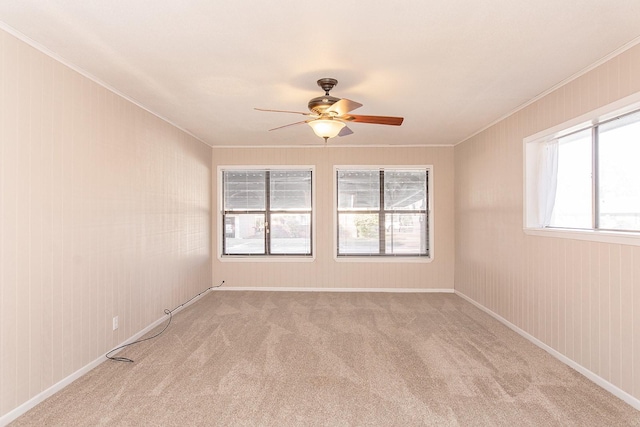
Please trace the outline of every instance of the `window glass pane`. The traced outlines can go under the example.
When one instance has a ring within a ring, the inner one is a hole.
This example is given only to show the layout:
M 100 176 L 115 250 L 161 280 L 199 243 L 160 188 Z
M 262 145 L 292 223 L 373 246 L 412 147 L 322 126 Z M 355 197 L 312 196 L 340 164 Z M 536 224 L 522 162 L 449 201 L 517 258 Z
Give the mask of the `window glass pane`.
M 225 254 L 265 254 L 265 230 L 264 226 L 265 218 L 264 214 L 228 214 L 224 216 L 224 228 L 225 226 L 224 242 Z
M 427 250 L 426 229 L 426 214 L 385 214 L 385 254 L 402 254 L 406 255 L 413 254 L 415 255 L 426 254 Z
M 260 170 L 250 170 L 246 171 L 224 171 L 224 209 L 228 211 L 233 210 L 239 211 L 261 210 L 265 210 L 265 193 L 266 171 Z
M 311 254 L 311 214 L 271 214 L 270 234 L 271 248 L 270 252 L 273 254 Z
M 555 202 L 550 224 L 553 227 L 582 228 L 592 228 L 592 149 L 591 128 L 559 139 L 558 144 L 558 162 L 557 185 Z
M 380 180 L 379 171 L 375 170 L 356 170 L 352 171 L 338 171 L 338 210 L 370 210 L 379 208 L 380 190 Z
M 379 216 L 376 214 L 343 214 L 338 215 L 339 228 L 338 235 L 339 246 L 338 251 L 339 254 L 379 254 L 379 224 L 378 226 Z
M 599 215 L 599 228 L 619 230 L 640 230 L 640 168 L 637 163 L 640 158 L 640 113 L 635 113 L 604 124 L 599 127 Z
M 409 171 L 384 171 L 384 193 L 385 209 L 388 210 L 398 209 L 405 210 L 426 210 L 426 171 Z
M 271 171 L 270 176 L 270 201 L 272 210 L 311 210 L 311 171 Z

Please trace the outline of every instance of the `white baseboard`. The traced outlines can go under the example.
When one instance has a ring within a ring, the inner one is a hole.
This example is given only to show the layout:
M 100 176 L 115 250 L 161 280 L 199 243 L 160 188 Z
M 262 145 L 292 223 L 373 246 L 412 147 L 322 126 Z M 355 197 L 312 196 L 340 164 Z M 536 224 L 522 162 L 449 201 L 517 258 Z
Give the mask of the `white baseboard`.
M 114 350 L 112 349 L 73 373 L 9 412 L 0 417 L 0 426 L 5 426 L 34 407 L 70 384 L 105 361 L 107 361 L 106 354 Z M 137 340 L 162 323 L 167 321 L 167 315 L 165 314 L 160 318 L 114 348 L 114 349 L 133 342 Z M 173 311 L 173 315 L 197 301 L 208 292 L 204 292 Z
M 227 287 L 229 286 L 213 289 L 216 291 L 261 291 L 284 292 L 346 292 L 393 293 L 454 293 L 454 289 L 439 289 L 417 288 L 328 288 L 306 287 Z
M 569 358 L 546 344 L 487 308 L 464 294 L 456 290 L 455 293 L 456 294 L 502 323 L 537 346 L 544 350 L 559 360 L 580 373 L 615 396 L 619 398 L 638 410 L 640 410 L 640 399 L 633 396 Z

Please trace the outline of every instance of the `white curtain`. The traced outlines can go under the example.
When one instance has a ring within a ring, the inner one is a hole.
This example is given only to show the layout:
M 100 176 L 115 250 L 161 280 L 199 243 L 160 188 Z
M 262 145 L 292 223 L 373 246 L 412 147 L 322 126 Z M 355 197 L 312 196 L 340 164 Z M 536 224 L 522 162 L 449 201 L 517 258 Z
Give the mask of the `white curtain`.
M 536 157 L 537 163 L 536 167 L 537 183 L 537 227 L 543 228 L 548 226 L 550 223 L 554 207 L 556 195 L 558 170 L 558 140 L 554 140 L 543 143 L 539 143 L 539 149 Z

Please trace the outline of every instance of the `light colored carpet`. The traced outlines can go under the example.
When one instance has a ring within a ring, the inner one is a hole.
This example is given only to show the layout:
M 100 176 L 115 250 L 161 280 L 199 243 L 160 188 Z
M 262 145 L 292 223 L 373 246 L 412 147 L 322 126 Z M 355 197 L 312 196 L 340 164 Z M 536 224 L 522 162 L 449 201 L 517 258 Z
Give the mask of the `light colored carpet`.
M 329 293 L 213 291 L 175 316 L 172 323 L 162 336 L 124 350 L 117 355 L 133 358 L 135 363 L 107 361 L 13 422 L 15 426 L 186 426 L 209 425 L 240 426 L 410 426 L 419 425 L 456 426 L 613 426 L 640 425 L 640 413 L 454 294 Z

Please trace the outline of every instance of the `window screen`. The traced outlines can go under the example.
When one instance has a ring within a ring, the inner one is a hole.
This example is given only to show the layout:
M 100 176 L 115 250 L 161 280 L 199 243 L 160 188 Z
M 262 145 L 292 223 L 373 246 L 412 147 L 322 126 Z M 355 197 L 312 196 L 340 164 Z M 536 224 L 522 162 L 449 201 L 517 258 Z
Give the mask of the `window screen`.
M 312 170 L 229 170 L 222 173 L 223 187 L 223 255 L 297 255 L 310 256 L 312 252 Z
M 337 239 L 338 245 L 337 250 L 338 256 L 429 256 L 428 237 L 428 169 L 384 169 L 340 169 L 336 170 L 337 194 Z

